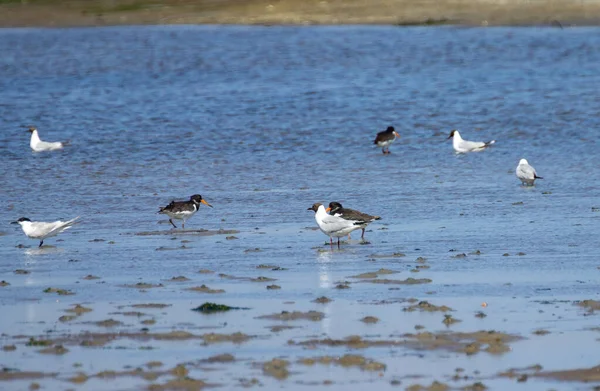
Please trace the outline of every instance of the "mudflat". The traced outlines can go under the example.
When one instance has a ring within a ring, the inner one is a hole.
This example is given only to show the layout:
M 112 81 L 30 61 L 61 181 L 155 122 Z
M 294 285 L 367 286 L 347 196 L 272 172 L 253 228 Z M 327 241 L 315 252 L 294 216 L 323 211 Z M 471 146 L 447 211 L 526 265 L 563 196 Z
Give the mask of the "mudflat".
M 598 354 L 600 303 L 600 200 L 599 140 L 600 28 L 583 28 L 335 26 L 117 26 L 108 28 L 0 29 L 0 181 L 3 190 L 0 212 L 0 390 L 7 390 L 275 390 L 298 391 L 409 390 L 591 390 L 600 385 Z M 382 218 L 368 226 L 364 242 L 357 231 L 334 247 L 317 227 L 311 205 L 333 201 Z M 82 223 L 44 243 L 41 248 L 12 222 L 22 217 L 49 221 L 81 216 Z M 173 229 L 158 207 L 200 193 L 214 208 L 203 207 L 181 228 Z M 455 155 L 448 134 L 458 128 L 467 140 L 498 140 L 492 147 L 480 153 Z M 47 153 L 32 153 L 27 129 L 34 124 L 48 141 L 72 140 L 69 148 Z M 526 157 L 545 179 L 522 187 L 514 169 Z M 386 155 L 373 143 L 376 133 L 394 125 L 401 135 Z
M 63 27 L 86 26 L 184 24 L 297 25 L 314 24 L 333 25 L 356 24 L 420 25 L 454 24 L 469 25 L 553 25 L 558 26 L 581 25 L 598 25 L 600 18 L 600 1 L 559 0 L 444 0 L 377 0 L 373 1 L 359 0 L 283 0 L 279 1 L 265 0 L 207 0 L 191 1 L 163 0 L 159 1 L 145 0 L 97 0 L 87 1 L 77 0 L 68 2 L 57 0 L 0 0 L 0 27 Z

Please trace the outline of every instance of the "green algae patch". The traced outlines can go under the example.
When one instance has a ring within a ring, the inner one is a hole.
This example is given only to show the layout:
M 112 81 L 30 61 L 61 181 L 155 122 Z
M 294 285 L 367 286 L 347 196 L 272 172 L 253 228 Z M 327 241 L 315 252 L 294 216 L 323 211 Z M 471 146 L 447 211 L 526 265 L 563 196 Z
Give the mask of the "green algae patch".
M 61 345 L 54 345 L 56 346 L 48 347 L 39 351 L 39 353 L 44 354 L 64 355 L 65 354 L 69 352 L 69 350 L 65 348 Z
M 316 348 L 320 346 L 335 347 L 344 347 L 352 349 L 362 349 L 376 347 L 405 347 L 421 351 L 442 351 L 461 352 L 467 355 L 472 355 L 483 351 L 490 354 L 503 354 L 509 351 L 509 343 L 522 339 L 522 337 L 499 332 L 491 331 L 463 332 L 441 332 L 433 333 L 429 332 L 411 333 L 404 334 L 397 339 L 384 340 L 380 339 L 365 339 L 355 335 L 340 339 L 311 339 L 297 342 L 292 340 L 288 341 L 288 345 Z
M 454 311 L 450 307 L 443 305 L 439 306 L 432 304 L 427 301 L 419 301 L 418 303 L 409 306 L 403 309 L 403 311 L 410 312 L 417 311 L 434 312 L 438 311 L 443 312 Z
M 380 320 L 376 317 L 372 316 L 367 316 L 361 319 L 361 320 L 363 323 L 370 324 L 378 323 L 379 321 Z
M 26 344 L 26 346 L 41 346 L 45 347 L 53 345 L 53 342 L 50 340 L 37 340 L 33 337 L 32 336 Z
M 391 270 L 387 269 L 383 269 L 383 268 L 373 272 L 367 272 L 363 273 L 353 276 L 348 277 L 348 278 L 361 279 L 373 279 L 377 278 L 381 275 L 386 275 L 398 273 L 400 272 Z
M 206 359 L 200 360 L 200 362 L 205 363 L 211 363 L 209 364 L 216 363 L 227 363 L 234 362 L 235 358 L 232 354 L 226 353 L 225 354 L 221 354 L 213 356 L 210 357 Z
M 231 334 L 209 333 L 201 335 L 202 340 L 207 344 L 216 343 L 228 342 L 237 343 L 243 343 L 247 341 L 253 337 L 240 332 L 236 332 Z
M 103 321 L 91 322 L 95 325 L 99 327 L 105 327 L 110 328 L 118 326 L 122 326 L 123 324 L 122 322 L 109 318 L 111 319 L 101 320 Z
M 357 367 L 366 371 L 383 371 L 387 368 L 385 364 L 372 360 L 368 359 L 361 355 L 351 354 L 347 354 L 341 357 L 333 356 L 325 356 L 310 358 L 303 358 L 298 360 L 298 363 L 307 366 L 313 366 L 317 364 L 326 365 L 330 366 L 331 365 L 346 367 Z
M 146 388 L 150 391 L 156 391 L 179 390 L 200 390 L 208 386 L 208 384 L 201 380 L 194 379 L 187 377 L 183 377 L 179 378 L 170 380 L 165 383 L 161 384 L 153 384 Z
M 585 309 L 590 313 L 592 313 L 595 311 L 599 311 L 600 309 L 600 301 L 593 300 L 589 299 L 590 300 L 583 300 L 575 303 L 577 305 Z
M 406 285 L 425 284 L 433 282 L 431 279 L 424 278 L 420 279 L 410 278 L 410 277 L 404 280 L 384 279 L 377 278 L 360 280 L 357 282 L 368 283 L 381 284 L 402 285 Z
M 171 304 L 151 303 L 147 303 L 143 304 L 137 304 L 131 305 L 131 307 L 136 308 L 156 309 L 161 309 L 172 306 L 171 305 Z
M 148 283 L 142 282 L 138 282 L 140 283 L 122 285 L 122 287 L 132 288 L 139 289 L 144 289 L 161 288 L 165 286 L 161 283 L 157 284 Z
M 189 288 L 185 289 L 188 290 L 202 293 L 215 294 L 225 293 L 225 290 L 221 289 L 212 289 L 207 286 L 203 284 L 204 285 Z
M 289 366 L 289 362 L 285 360 L 279 359 L 271 359 L 273 360 L 263 363 L 262 369 L 264 374 L 271 377 L 275 378 L 279 380 L 285 380 L 289 375 L 289 370 L 286 368 Z
M 50 288 L 47 288 L 42 292 L 47 293 L 55 293 L 59 295 L 74 295 L 75 293 L 69 290 L 62 289 L 49 287 Z
M 177 277 L 173 277 L 168 281 L 175 282 L 183 282 L 190 281 L 190 279 L 184 276 L 175 276 Z
M 290 311 L 283 311 L 279 313 L 267 315 L 263 315 L 256 318 L 259 319 L 266 319 L 286 321 L 300 320 L 321 321 L 325 316 L 325 314 L 321 312 L 315 311 L 302 312 L 298 311 L 288 312 Z
M 406 391 L 447 391 L 451 389 L 447 384 L 442 383 L 435 381 L 429 386 L 425 386 L 417 384 L 413 385 L 410 386 L 406 388 Z
M 92 309 L 87 307 L 85 307 L 79 304 L 76 304 L 75 306 L 64 311 L 64 312 L 73 313 L 77 316 L 79 316 L 83 314 L 88 312 L 92 312 Z
M 191 310 L 194 311 L 204 313 L 210 313 L 223 312 L 233 310 L 245 310 L 250 308 L 240 307 L 232 307 L 227 305 L 207 302 Z
M 450 314 L 446 314 L 445 316 L 444 314 L 444 319 L 441 321 L 447 326 L 449 326 L 455 323 L 461 322 L 461 320 L 455 318 L 451 315 Z

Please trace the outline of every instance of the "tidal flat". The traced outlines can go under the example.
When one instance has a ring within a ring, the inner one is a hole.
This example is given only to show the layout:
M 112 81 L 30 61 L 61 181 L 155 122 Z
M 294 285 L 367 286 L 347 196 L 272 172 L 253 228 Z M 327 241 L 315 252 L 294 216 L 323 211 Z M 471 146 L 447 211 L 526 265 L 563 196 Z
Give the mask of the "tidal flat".
M 591 390 L 598 386 L 600 202 L 598 127 L 600 64 L 598 29 L 347 26 L 337 27 L 154 26 L 87 29 L 0 29 L 0 182 L 2 186 L 0 216 L 0 389 L 181 390 L 252 388 L 358 390 L 369 388 L 410 390 Z M 334 249 L 316 226 L 310 205 L 332 201 L 383 217 L 369 226 L 362 243 L 359 230 Z M 82 222 L 39 247 L 11 222 L 21 217 L 47 221 L 79 216 Z M 200 193 L 214 208 L 202 208 L 182 229 L 173 229 L 157 207 Z M 446 138 L 455 127 L 468 139 L 497 139 L 493 147 L 481 153 L 457 156 Z M 32 154 L 26 128 L 34 123 L 45 140 L 71 140 L 70 147 L 54 153 Z M 520 158 L 526 157 L 544 178 L 533 187 L 522 187 L 513 172 Z M 393 124 L 401 135 L 385 157 L 373 143 L 374 134 Z

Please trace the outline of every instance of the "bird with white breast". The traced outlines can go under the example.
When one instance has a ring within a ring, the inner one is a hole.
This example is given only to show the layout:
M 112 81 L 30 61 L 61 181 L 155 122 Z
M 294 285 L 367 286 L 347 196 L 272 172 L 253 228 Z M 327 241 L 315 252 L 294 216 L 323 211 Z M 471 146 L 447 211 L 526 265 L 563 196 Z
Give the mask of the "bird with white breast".
M 364 240 L 364 236 L 366 227 L 372 222 L 376 220 L 380 220 L 382 218 L 379 216 L 375 216 L 364 213 L 354 209 L 344 208 L 341 203 L 337 202 L 329 202 L 329 214 L 332 215 L 342 217 L 343 219 L 357 221 L 361 221 L 365 222 L 359 227 L 363 230 L 362 231 L 361 239 Z M 349 235 L 348 239 L 350 239 L 350 233 Z
M 38 130 L 32 126 L 28 130 L 31 134 L 30 145 L 31 149 L 35 152 L 52 151 L 61 149 L 70 143 L 68 141 L 62 142 L 46 142 L 41 140 L 39 136 Z
M 378 132 L 374 141 L 374 144 L 381 148 L 384 155 L 390 154 L 389 147 L 396 139 L 396 138 L 400 138 L 400 135 L 395 131 L 394 127 L 389 126 L 385 131 Z
M 497 140 L 492 140 L 487 142 L 477 141 L 478 142 L 463 140 L 458 130 L 452 130 L 450 134 L 447 139 L 453 138 L 453 147 L 457 154 L 458 153 L 479 152 L 484 150 L 494 144 Z
M 516 169 L 516 175 L 523 185 L 529 186 L 533 186 L 536 179 L 544 179 L 537 175 L 535 168 L 530 165 L 526 159 L 521 159 Z
M 315 219 L 321 231 L 326 235 L 330 237 L 330 243 L 333 247 L 333 237 L 338 237 L 338 249 L 340 246 L 340 237 L 343 237 L 349 234 L 354 230 L 361 229 L 365 222 L 362 220 L 348 220 L 338 216 L 328 214 L 324 206 L 320 203 L 316 203 L 307 209 L 315 212 Z
M 164 207 L 160 207 L 159 214 L 166 214 L 169 218 L 169 222 L 173 225 L 174 229 L 178 227 L 173 223 L 172 219 L 177 219 L 182 220 L 182 228 L 185 228 L 185 221 L 193 216 L 199 209 L 201 203 L 206 205 L 212 208 L 212 206 L 198 194 L 195 194 L 191 196 L 189 201 L 173 201 Z
M 19 224 L 27 237 L 40 240 L 39 247 L 42 247 L 44 240 L 48 238 L 53 237 L 63 232 L 71 227 L 78 222 L 79 216 L 67 221 L 41 222 L 36 222 L 24 217 L 21 218 L 16 221 L 12 222 L 12 224 Z

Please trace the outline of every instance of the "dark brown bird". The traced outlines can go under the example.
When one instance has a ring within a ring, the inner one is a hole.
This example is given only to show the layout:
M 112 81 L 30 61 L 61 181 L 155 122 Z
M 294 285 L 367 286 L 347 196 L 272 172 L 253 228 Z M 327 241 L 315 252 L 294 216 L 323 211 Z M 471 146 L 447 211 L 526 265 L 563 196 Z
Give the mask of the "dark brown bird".
M 400 136 L 395 130 L 393 126 L 389 126 L 386 130 L 378 133 L 373 143 L 382 148 L 383 154 L 387 154 L 391 153 L 389 150 L 389 146 L 394 142 L 396 138 L 400 138 Z
M 346 220 L 360 221 L 363 223 L 358 224 L 362 230 L 361 240 L 362 238 L 364 241 L 364 235 L 366 227 L 372 222 L 376 220 L 380 220 L 382 218 L 379 216 L 374 216 L 355 210 L 343 207 L 341 203 L 337 202 L 330 202 L 329 207 L 327 211 L 332 215 L 341 217 Z M 350 240 L 350 233 L 348 236 Z

